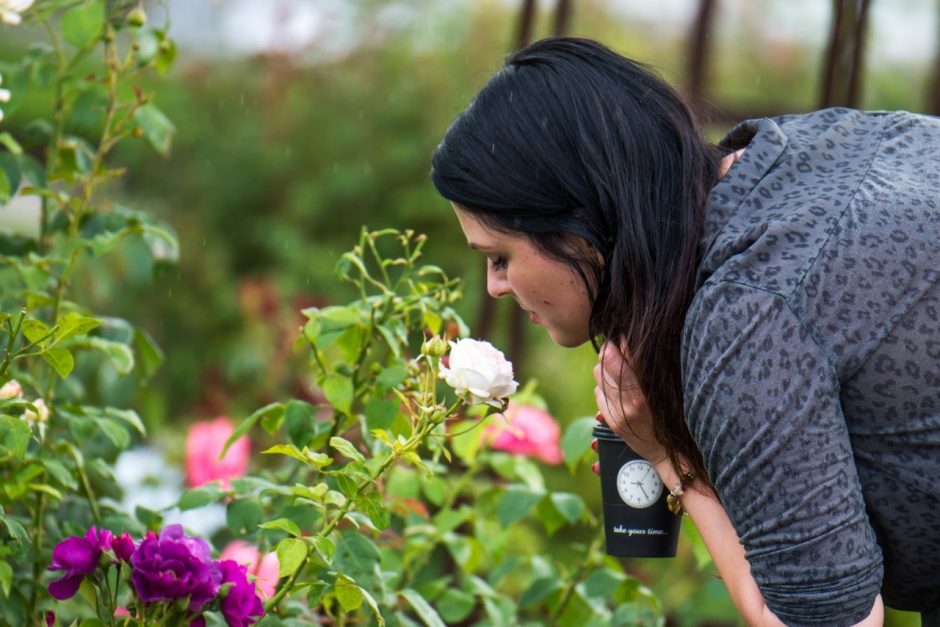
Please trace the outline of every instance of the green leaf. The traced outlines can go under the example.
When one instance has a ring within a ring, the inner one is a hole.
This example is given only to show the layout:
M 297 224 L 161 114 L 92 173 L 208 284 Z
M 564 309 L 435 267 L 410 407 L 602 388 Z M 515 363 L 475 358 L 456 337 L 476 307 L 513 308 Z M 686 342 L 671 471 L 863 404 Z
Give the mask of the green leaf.
M 207 505 L 218 501 L 226 495 L 216 483 L 210 483 L 182 493 L 184 494 L 179 499 L 178 507 L 182 511 L 203 507 Z
M 498 517 L 501 525 L 508 526 L 524 518 L 545 495 L 541 492 L 535 492 L 525 487 L 519 486 L 509 486 L 501 496 L 497 508 Z
M 325 377 L 321 386 L 324 394 L 328 402 L 339 411 L 347 414 L 351 413 L 351 408 L 354 392 L 351 378 L 338 374 L 330 374 Z
M 362 605 L 363 599 L 362 593 L 358 585 L 352 580 L 344 575 L 340 574 L 337 578 L 334 586 L 336 597 L 345 612 L 350 612 L 355 611 Z
M 376 383 L 384 390 L 390 390 L 398 387 L 403 381 L 406 375 L 406 370 L 401 364 L 395 364 L 384 369 L 376 379 Z
M 360 587 L 360 590 L 365 600 L 372 610 L 377 622 L 377 627 L 384 627 L 385 623 L 377 603 L 373 596 L 364 588 Z
M 273 413 L 284 413 L 284 405 L 280 403 L 271 403 L 257 410 L 240 423 L 226 442 L 219 457 L 224 457 L 231 445 L 241 437 L 247 433 L 256 422 L 266 415 Z
M 94 43 L 101 34 L 105 21 L 105 0 L 91 0 L 79 4 L 64 13 L 61 20 L 61 28 L 63 36 L 68 42 L 79 48 L 84 48 Z
M 257 526 L 263 529 L 276 529 L 284 531 L 293 536 L 298 537 L 302 535 L 302 533 L 298 525 L 292 520 L 288 518 L 279 518 L 274 520 L 265 522 Z
M 358 499 L 358 505 L 362 512 L 366 514 L 371 520 L 377 529 L 384 530 L 390 526 L 392 517 L 382 501 L 382 497 L 377 493 L 373 492 L 362 498 Z
M 311 452 L 306 446 L 302 451 L 293 445 L 280 444 L 272 446 L 260 453 L 265 454 L 282 454 L 296 459 L 316 469 L 320 469 L 332 463 L 333 459 L 327 455 L 317 452 Z
M 66 379 L 74 367 L 74 359 L 70 351 L 64 348 L 52 348 L 39 353 L 43 358 L 56 372 L 62 379 Z
M 137 362 L 140 366 L 141 373 L 145 382 L 150 379 L 162 363 L 164 359 L 164 353 L 148 333 L 140 329 L 134 329 L 133 345 L 138 357 Z
M 9 598 L 9 595 L 13 578 L 13 570 L 9 563 L 4 560 L 0 560 L 0 588 L 2 590 L 5 597 Z
M 48 475 L 66 489 L 75 491 L 78 487 L 78 483 L 71 473 L 62 462 L 54 459 L 44 458 L 41 461 Z
M 565 462 L 570 472 L 574 472 L 581 459 L 590 448 L 593 430 L 596 421 L 594 417 L 589 416 L 575 419 L 565 430 L 561 440 L 561 445 Z
M 279 563 L 279 578 L 288 577 L 297 571 L 307 556 L 308 550 L 308 546 L 306 542 L 300 539 L 291 537 L 281 540 L 278 544 L 276 550 Z
M 165 114 L 152 104 L 147 104 L 138 108 L 135 112 L 135 119 L 151 146 L 161 155 L 165 157 L 169 154 L 173 135 L 177 129 Z
M 23 460 L 32 434 L 29 425 L 22 418 L 0 415 L 0 444 L 9 449 L 16 459 Z
M 180 250 L 178 240 L 176 236 L 169 227 L 150 224 L 145 224 L 142 228 L 142 238 L 147 245 L 152 258 L 157 262 L 175 264 L 179 262 Z
M 24 335 L 30 342 L 36 344 L 45 339 L 51 336 L 52 329 L 42 321 L 35 319 L 26 319 L 23 323 L 21 328 Z
M 103 415 L 110 418 L 120 420 L 131 426 L 141 435 L 146 436 L 146 428 L 136 411 L 131 409 L 120 409 L 112 407 L 104 408 Z M 85 407 L 84 409 L 87 413 L 91 408 Z
M 344 531 L 338 541 L 333 566 L 335 570 L 348 573 L 354 576 L 367 576 L 374 572 L 375 568 L 381 562 L 381 554 L 375 544 L 362 533 L 354 531 Z
M 558 492 L 552 492 L 550 496 L 551 503 L 555 508 L 565 519 L 570 524 L 574 524 L 579 521 L 585 510 L 585 503 L 578 494 Z
M 123 375 L 129 373 L 133 368 L 135 363 L 133 354 L 130 348 L 127 344 L 98 337 L 89 337 L 81 342 L 92 348 L 100 351 L 106 354 L 111 361 L 118 373 Z
M 99 430 L 120 450 L 126 449 L 130 443 L 130 435 L 124 426 L 107 417 L 101 417 L 93 416 L 92 419 Z
M 328 565 L 331 564 L 336 554 L 336 546 L 329 538 L 325 537 L 314 536 L 311 541 L 314 548 L 319 557 Z
M 286 405 L 284 418 L 286 423 L 288 436 L 293 444 L 298 447 L 303 447 L 311 445 L 311 441 L 315 434 L 315 408 L 309 403 L 297 400 L 290 400 Z
M 65 339 L 76 336 L 83 335 L 102 324 L 102 321 L 92 317 L 82 316 L 74 312 L 70 312 L 59 319 L 56 325 L 56 329 L 50 345 L 55 344 Z
M 530 585 L 522 594 L 519 600 L 519 604 L 521 608 L 525 608 L 540 602 L 557 590 L 560 590 L 563 586 L 563 582 L 559 576 L 550 576 L 540 578 L 535 580 Z
M 400 404 L 394 400 L 378 398 L 371 398 L 366 404 L 364 412 L 367 426 L 370 431 L 376 429 L 388 429 L 393 423 L 398 414 L 400 408 Z
M 261 506 L 256 498 L 242 498 L 231 501 L 226 508 L 226 524 L 229 530 L 233 532 L 236 536 L 240 536 L 250 534 L 262 522 L 263 512 Z
M 338 436 L 333 436 L 329 442 L 330 446 L 335 449 L 348 459 L 362 463 L 365 462 L 365 458 L 355 447 L 350 441 Z
M 459 589 L 449 588 L 436 600 L 435 604 L 443 620 L 450 624 L 460 622 L 468 616 L 475 606 L 476 602 L 473 596 Z
M 401 594 L 424 622 L 427 627 L 445 627 L 445 624 L 438 614 L 418 592 L 412 589 L 404 589 Z

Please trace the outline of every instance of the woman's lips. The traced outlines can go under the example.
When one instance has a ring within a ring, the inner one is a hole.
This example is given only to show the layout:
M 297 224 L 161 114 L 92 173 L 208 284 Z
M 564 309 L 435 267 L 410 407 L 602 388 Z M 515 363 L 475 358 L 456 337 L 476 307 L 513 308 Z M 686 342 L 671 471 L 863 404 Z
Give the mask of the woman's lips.
M 538 324 L 539 322 L 538 316 L 533 312 L 529 312 L 529 317 L 531 322 Z

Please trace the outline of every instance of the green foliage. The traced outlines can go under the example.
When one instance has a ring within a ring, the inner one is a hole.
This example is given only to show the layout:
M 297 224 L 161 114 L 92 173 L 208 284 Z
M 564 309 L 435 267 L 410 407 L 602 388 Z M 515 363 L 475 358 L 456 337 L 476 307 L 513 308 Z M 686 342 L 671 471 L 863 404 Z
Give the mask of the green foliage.
M 233 481 L 226 491 L 213 484 L 184 493 L 180 508 L 198 507 L 214 500 L 227 502 L 229 529 L 277 552 L 280 572 L 277 592 L 267 603 L 266 625 L 288 624 L 292 620 L 331 620 L 395 625 L 464 623 L 477 625 L 534 624 L 613 624 L 617 616 L 644 617 L 635 624 L 658 624 L 661 614 L 655 598 L 602 552 L 598 522 L 578 494 L 548 490 L 540 467 L 528 459 L 490 450 L 483 434 L 487 411 L 468 407 L 438 380 L 449 332 L 467 330 L 453 307 L 460 296 L 460 286 L 438 267 L 419 264 L 425 238 L 408 231 L 363 231 L 353 250 L 340 256 L 335 272 L 359 294 L 350 304 L 304 309 L 303 339 L 324 401 L 317 406 L 298 400 L 270 404 L 245 417 L 227 443 L 260 428 L 276 442 L 262 453 L 278 458 L 250 480 Z M 579 426 L 566 435 L 567 456 L 575 461 L 589 448 Z M 540 532 L 552 537 L 551 552 L 537 539 Z
M 146 331 L 125 320 L 92 312 L 87 294 L 75 288 L 74 279 L 92 259 L 111 255 L 126 240 L 139 239 L 160 262 L 173 262 L 179 255 L 174 232 L 151 216 L 117 205 L 102 190 L 123 172 L 113 161 L 113 150 L 122 141 L 143 135 L 162 153 L 168 149 L 172 126 L 143 91 L 128 88 L 156 64 L 141 58 L 139 41 L 149 36 L 166 39 L 162 28 L 145 31 L 125 25 L 125 15 L 134 8 L 127 2 L 39 0 L 24 17 L 46 28 L 47 41 L 36 41 L 17 63 L 4 71 L 16 95 L 35 89 L 52 93 L 52 111 L 27 125 L 22 135 L 0 132 L 0 203 L 12 198 L 37 199 L 41 208 L 34 235 L 0 231 L 0 383 L 5 385 L 0 411 L 0 624 L 42 624 L 43 611 L 52 607 L 43 574 L 55 542 L 91 526 L 122 520 L 137 525 L 104 497 L 118 497 L 108 464 L 146 430 L 136 410 L 96 403 L 89 393 L 89 384 L 102 370 L 142 382 L 152 376 L 164 357 Z

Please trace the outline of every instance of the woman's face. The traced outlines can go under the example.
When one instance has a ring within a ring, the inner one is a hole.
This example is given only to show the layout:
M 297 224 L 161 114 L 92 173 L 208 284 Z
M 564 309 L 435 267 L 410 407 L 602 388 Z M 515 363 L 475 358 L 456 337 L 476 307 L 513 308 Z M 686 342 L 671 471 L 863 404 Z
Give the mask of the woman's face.
M 456 215 L 470 247 L 483 253 L 487 258 L 487 291 L 493 298 L 512 296 L 521 308 L 528 312 L 531 320 L 545 328 L 556 343 L 567 348 L 577 346 L 589 340 L 590 299 L 586 289 L 578 274 L 566 264 L 547 256 L 536 248 L 527 238 L 495 231 L 487 227 L 471 214 L 455 206 Z

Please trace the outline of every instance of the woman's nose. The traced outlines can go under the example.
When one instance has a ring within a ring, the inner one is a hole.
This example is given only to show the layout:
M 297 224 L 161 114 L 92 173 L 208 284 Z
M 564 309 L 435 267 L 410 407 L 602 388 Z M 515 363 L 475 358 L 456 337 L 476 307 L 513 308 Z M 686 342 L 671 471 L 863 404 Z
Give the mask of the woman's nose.
M 487 290 L 490 296 L 494 298 L 498 298 L 510 295 L 511 291 L 506 275 L 505 271 L 488 269 L 487 274 Z

